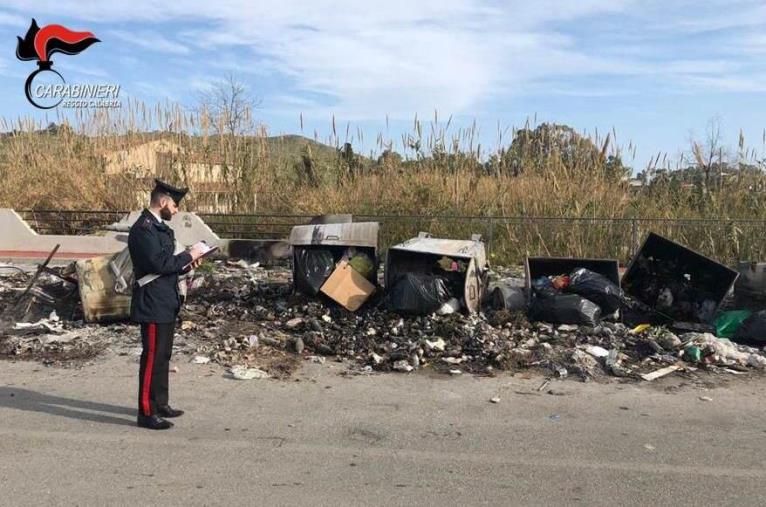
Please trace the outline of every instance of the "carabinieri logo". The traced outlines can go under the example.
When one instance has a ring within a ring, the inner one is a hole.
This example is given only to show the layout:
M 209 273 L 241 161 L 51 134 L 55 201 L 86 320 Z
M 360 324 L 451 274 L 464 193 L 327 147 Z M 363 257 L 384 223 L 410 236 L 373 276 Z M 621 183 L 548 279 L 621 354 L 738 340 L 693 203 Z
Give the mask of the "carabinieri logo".
M 37 60 L 38 69 L 31 73 L 28 77 L 25 84 L 25 94 L 30 103 L 41 109 L 50 109 L 59 105 L 64 98 L 73 97 L 82 97 L 82 85 L 78 86 L 73 96 L 73 88 L 68 85 L 61 74 L 52 68 L 51 56 L 56 53 L 62 53 L 70 55 L 78 54 L 100 40 L 91 32 L 78 32 L 72 31 L 61 25 L 53 24 L 39 27 L 33 18 L 31 24 L 24 38 L 17 37 L 18 41 L 16 52 L 17 58 L 22 61 Z M 41 102 L 41 99 L 58 100 L 51 104 Z M 94 94 L 88 91 L 89 96 Z M 112 85 L 98 85 L 102 86 L 114 86 Z

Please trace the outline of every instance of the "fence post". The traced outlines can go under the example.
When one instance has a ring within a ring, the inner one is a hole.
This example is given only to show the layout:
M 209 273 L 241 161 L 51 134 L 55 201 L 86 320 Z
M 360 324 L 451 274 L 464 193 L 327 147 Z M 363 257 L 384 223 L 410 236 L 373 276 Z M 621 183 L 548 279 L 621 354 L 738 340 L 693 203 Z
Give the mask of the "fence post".
M 490 257 L 491 256 L 493 241 L 494 221 L 494 217 L 490 218 L 490 225 L 488 237 L 487 249 L 487 253 Z
M 638 221 L 634 217 L 631 221 L 631 242 L 630 256 L 631 260 L 635 255 L 638 249 Z

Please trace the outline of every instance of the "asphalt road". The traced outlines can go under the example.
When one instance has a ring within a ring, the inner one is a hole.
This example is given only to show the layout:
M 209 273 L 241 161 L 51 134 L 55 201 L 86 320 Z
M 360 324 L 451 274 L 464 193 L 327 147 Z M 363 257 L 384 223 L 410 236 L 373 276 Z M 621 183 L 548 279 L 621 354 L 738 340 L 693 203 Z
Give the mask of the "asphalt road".
M 763 505 L 766 488 L 766 405 L 763 394 L 766 379 L 733 379 L 709 388 L 676 377 L 649 384 L 583 384 L 576 381 L 553 381 L 548 391 L 537 391 L 541 377 L 449 378 L 420 373 L 343 378 L 340 364 L 305 365 L 295 380 L 230 381 L 219 367 L 178 362 L 180 372 L 171 375 L 171 402 L 188 411 L 171 431 L 155 432 L 134 427 L 137 365 L 131 357 L 113 357 L 78 370 L 47 368 L 35 363 L 0 362 L 0 502 L 4 505 L 315 505 L 686 505 L 713 504 Z M 488 400 L 499 395 L 497 405 Z

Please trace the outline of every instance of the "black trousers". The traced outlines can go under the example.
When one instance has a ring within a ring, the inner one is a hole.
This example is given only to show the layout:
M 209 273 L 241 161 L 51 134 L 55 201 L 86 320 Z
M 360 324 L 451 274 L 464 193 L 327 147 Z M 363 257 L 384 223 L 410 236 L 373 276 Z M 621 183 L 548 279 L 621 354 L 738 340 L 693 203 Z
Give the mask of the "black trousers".
M 170 323 L 141 323 L 141 333 L 143 349 L 140 360 L 139 377 L 138 409 L 139 414 L 147 416 L 156 414 L 159 407 L 168 405 L 169 373 L 169 361 L 171 357 L 172 351 L 175 322 Z

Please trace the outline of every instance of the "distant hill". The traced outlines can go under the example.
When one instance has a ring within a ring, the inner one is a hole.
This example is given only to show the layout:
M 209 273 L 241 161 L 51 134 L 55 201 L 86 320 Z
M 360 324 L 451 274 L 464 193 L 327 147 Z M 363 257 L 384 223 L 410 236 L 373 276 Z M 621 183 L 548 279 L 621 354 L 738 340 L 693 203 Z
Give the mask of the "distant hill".
M 54 150 L 63 142 L 66 135 L 70 143 L 73 139 L 89 140 L 96 144 L 96 149 L 101 152 L 122 149 L 162 139 L 167 139 L 187 146 L 202 149 L 203 138 L 199 136 L 180 135 L 162 131 L 140 132 L 99 137 L 82 136 L 74 133 L 71 128 L 64 125 L 51 124 L 46 128 L 32 132 L 32 137 L 44 142 L 49 149 Z M 238 141 L 246 143 L 265 143 L 270 157 L 285 164 L 292 164 L 300 161 L 306 150 L 310 150 L 312 157 L 315 161 L 327 161 L 335 159 L 339 154 L 338 150 L 334 147 L 300 135 L 289 135 L 282 135 L 262 137 L 256 136 L 240 136 Z M 212 157 L 216 157 L 219 145 L 218 136 L 213 135 L 205 137 L 208 147 L 207 151 Z M 0 133 L 0 147 L 16 134 L 30 136 L 29 132 L 20 133 L 11 131 Z

